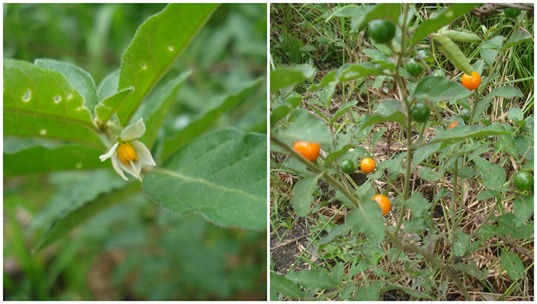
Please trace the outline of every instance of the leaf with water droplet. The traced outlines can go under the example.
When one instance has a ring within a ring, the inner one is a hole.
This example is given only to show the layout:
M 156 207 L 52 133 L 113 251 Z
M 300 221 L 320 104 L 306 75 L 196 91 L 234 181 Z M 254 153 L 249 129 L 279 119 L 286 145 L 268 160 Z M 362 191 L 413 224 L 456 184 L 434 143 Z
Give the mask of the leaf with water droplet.
M 80 68 L 70 64 L 50 59 L 38 59 L 33 63 L 37 66 L 58 72 L 64 76 L 74 89 L 80 93 L 84 99 L 84 105 L 92 112 L 98 100 L 95 82 L 89 73 Z M 61 96 L 59 100 L 55 98 L 53 102 L 57 103 L 61 102 Z
M 134 87 L 135 91 L 129 95 L 118 105 L 117 114 L 122 125 L 126 125 L 140 104 L 171 67 L 177 58 L 197 34 L 216 8 L 217 4 L 170 4 L 161 12 L 149 18 L 140 26 L 130 44 L 122 55 L 119 85 L 118 89 L 121 90 L 130 87 Z M 168 49 L 169 45 L 173 45 L 173 50 Z
M 27 62 L 15 60 L 4 60 L 4 93 L 3 97 L 4 103 L 4 135 L 31 137 L 45 137 L 53 139 L 83 143 L 99 147 L 103 146 L 91 118 L 90 111 L 83 105 L 84 101 L 82 97 L 63 75 L 57 72 L 39 67 Z M 61 97 L 73 96 L 68 102 Z

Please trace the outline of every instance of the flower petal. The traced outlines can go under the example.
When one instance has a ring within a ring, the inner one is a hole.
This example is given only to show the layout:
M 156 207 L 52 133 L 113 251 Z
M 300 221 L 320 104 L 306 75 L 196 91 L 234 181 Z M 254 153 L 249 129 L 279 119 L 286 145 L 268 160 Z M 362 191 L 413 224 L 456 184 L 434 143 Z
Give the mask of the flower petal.
M 125 171 L 137 178 L 141 181 L 142 180 L 140 176 L 141 166 L 140 162 L 135 162 L 131 161 L 128 165 L 121 163 L 120 162 L 120 167 Z
M 146 128 L 142 118 L 140 118 L 137 122 L 124 128 L 120 134 L 121 140 L 126 141 L 130 141 L 137 138 L 141 137 L 145 132 Z
M 133 140 L 131 143 L 135 150 L 138 156 L 139 162 L 143 165 L 156 166 L 156 164 L 148 148 L 141 142 L 137 140 Z
M 115 152 L 119 144 L 120 143 L 116 142 L 107 153 L 99 156 L 99 157 L 101 161 L 102 162 L 111 157 Z
M 112 164 L 115 170 L 124 180 L 128 180 L 126 176 L 124 175 L 123 171 L 119 165 L 121 162 L 116 153 L 112 158 Z

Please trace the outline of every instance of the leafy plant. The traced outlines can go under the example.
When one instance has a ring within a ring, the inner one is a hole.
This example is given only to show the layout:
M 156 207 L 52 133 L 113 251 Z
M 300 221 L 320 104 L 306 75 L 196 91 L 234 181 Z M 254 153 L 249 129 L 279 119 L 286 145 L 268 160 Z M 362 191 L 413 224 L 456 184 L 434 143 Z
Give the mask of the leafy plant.
M 271 9 L 274 30 L 285 32 L 288 24 L 307 24 L 312 30 L 302 34 L 305 41 L 322 40 L 330 24 L 339 24 L 337 35 L 350 46 L 339 53 L 345 59 L 339 67 L 329 68 L 334 63 L 317 62 L 327 51 L 319 46 L 310 65 L 288 66 L 279 42 L 272 34 L 271 47 L 274 65 L 270 76 L 278 78 L 277 86 L 271 88 L 271 173 L 271 228 L 271 299 L 329 300 L 467 300 L 532 299 L 533 197 L 529 186 L 521 193 L 510 181 L 520 168 L 533 171 L 533 112 L 527 108 L 533 101 L 533 89 L 527 90 L 521 74 L 508 72 L 506 58 L 522 56 L 514 50 L 521 43 L 534 50 L 524 32 L 533 32 L 529 19 L 517 17 L 517 27 L 512 27 L 510 19 L 493 19 L 492 24 L 468 16 L 476 4 L 429 5 L 425 4 L 331 5 L 317 4 L 304 5 L 280 4 Z M 320 142 L 322 151 L 315 163 L 307 161 L 291 148 L 292 139 Z M 373 156 L 377 169 L 369 174 L 342 172 L 340 160 L 356 160 Z M 394 35 L 388 30 L 384 41 L 373 32 L 381 22 L 396 25 Z M 460 76 L 473 73 L 471 84 L 461 83 Z M 320 12 L 321 18 L 313 19 L 307 12 Z M 379 206 L 371 199 L 374 195 L 383 205 Z M 294 252 L 293 241 L 301 243 Z M 307 229 L 297 229 L 305 221 Z M 287 211 L 290 205 L 295 213 Z
M 70 186 L 36 216 L 41 219 L 40 227 L 49 227 L 45 233 L 36 232 L 37 242 L 24 250 L 30 264 L 35 263 L 29 249 L 37 256 L 77 228 L 83 231 L 104 214 L 114 214 L 133 207 L 134 218 L 144 213 L 143 203 L 155 202 L 155 209 L 135 223 L 137 231 L 132 233 L 143 240 L 118 248 L 123 253 L 115 277 L 115 285 L 124 284 L 130 272 L 140 277 L 132 289 L 140 299 L 231 298 L 239 290 L 255 290 L 264 270 L 261 265 L 253 270 L 247 261 L 235 263 L 235 279 L 231 279 L 224 259 L 240 254 L 241 247 L 264 242 L 263 232 L 266 226 L 266 147 L 264 102 L 258 103 L 259 96 L 264 96 L 263 68 L 255 71 L 244 69 L 241 73 L 213 74 L 216 78 L 205 83 L 205 100 L 197 96 L 188 104 L 176 102 L 183 91 L 196 85 L 194 77 L 206 77 L 216 60 L 206 61 L 202 71 L 193 72 L 185 69 L 181 60 L 201 55 L 199 45 L 211 39 L 207 35 L 225 33 L 238 24 L 251 22 L 244 13 L 263 15 L 264 5 L 238 6 L 230 8 L 213 4 L 170 4 L 141 24 L 121 57 L 120 68 L 105 77 L 99 85 L 89 73 L 70 63 L 48 59 L 37 59 L 32 63 L 15 59 L 4 59 L 4 177 L 8 180 L 35 173 L 61 176 L 59 184 Z M 157 256 L 123 254 L 134 248 L 144 251 L 146 246 L 175 253 L 161 256 L 166 261 L 158 267 Z M 266 54 L 253 47 L 245 47 L 250 53 L 248 60 L 264 67 Z M 47 299 L 46 288 L 41 292 L 20 292 L 23 299 Z M 161 240 L 151 243 L 144 230 L 163 231 Z M 170 271 L 186 267 L 185 262 L 200 269 L 184 269 L 184 278 Z M 237 52 L 232 62 L 243 62 L 247 53 Z M 158 205 L 176 215 L 158 216 Z M 190 113 L 181 119 L 176 112 L 182 105 Z M 249 25 L 241 34 L 259 37 Z M 252 250 L 252 256 L 262 260 L 263 250 Z M 156 278 L 173 276 L 169 283 L 160 284 Z M 180 243 L 191 247 L 190 252 L 176 249 Z M 237 241 L 241 234 L 251 237 L 253 241 Z M 148 261 L 148 265 L 132 267 L 141 259 Z M 212 242 L 210 235 L 221 236 L 222 241 Z M 214 48 L 210 56 L 220 56 L 219 49 Z M 139 179 L 127 179 L 123 171 Z M 234 119 L 235 113 L 241 113 L 241 119 Z M 36 288 L 38 274 L 31 288 Z M 176 225 L 182 218 L 186 224 Z M 207 255 L 198 254 L 207 249 Z M 234 81 L 224 79 L 235 76 Z M 112 173 L 113 168 L 121 177 Z

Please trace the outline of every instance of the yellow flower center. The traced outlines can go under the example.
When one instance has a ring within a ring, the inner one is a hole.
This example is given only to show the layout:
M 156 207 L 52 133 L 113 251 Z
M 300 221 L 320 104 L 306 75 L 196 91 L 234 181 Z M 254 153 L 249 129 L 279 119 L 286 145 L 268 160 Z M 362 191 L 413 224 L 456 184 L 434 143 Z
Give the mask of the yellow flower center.
M 117 153 L 118 157 L 124 164 L 129 165 L 131 161 L 137 161 L 138 159 L 137 153 L 131 143 L 127 142 L 121 142 L 118 147 L 117 149 Z

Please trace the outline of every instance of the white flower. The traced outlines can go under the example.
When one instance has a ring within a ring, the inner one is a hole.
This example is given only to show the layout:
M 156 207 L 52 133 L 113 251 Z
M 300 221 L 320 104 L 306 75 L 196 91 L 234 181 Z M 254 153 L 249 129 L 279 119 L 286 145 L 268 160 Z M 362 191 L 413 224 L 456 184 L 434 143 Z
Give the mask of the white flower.
M 123 179 L 127 180 L 127 179 L 123 172 L 123 170 L 142 181 L 140 174 L 143 165 L 154 166 L 156 165 L 148 148 L 141 142 L 135 139 L 142 137 L 146 129 L 142 119 L 139 119 L 136 123 L 129 126 L 122 130 L 120 136 L 120 141 L 115 143 L 107 153 L 100 156 L 99 157 L 102 162 L 111 157 L 112 164 L 115 170 Z

